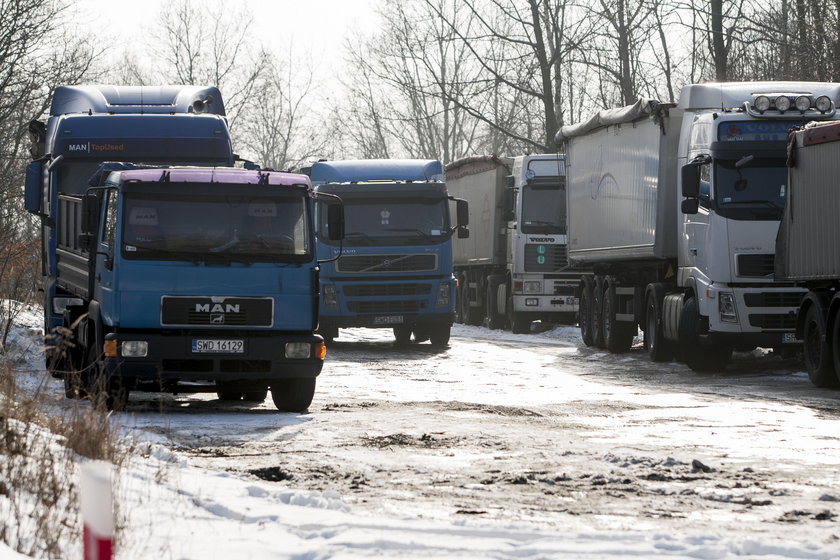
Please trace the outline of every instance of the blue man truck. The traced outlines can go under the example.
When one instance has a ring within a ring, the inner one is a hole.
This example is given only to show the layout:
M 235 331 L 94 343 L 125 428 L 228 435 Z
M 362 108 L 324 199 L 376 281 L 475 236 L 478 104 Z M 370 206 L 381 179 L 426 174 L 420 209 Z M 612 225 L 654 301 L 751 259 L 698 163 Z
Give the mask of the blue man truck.
M 344 161 L 320 161 L 311 166 L 310 175 L 317 192 L 339 196 L 344 205 L 345 235 L 341 242 L 330 240 L 326 220 L 328 212 L 320 212 L 317 228 L 319 255 L 324 262 L 320 276 L 322 295 L 319 332 L 329 341 L 338 336 L 339 329 L 351 327 L 392 328 L 397 344 L 411 342 L 412 333 L 416 342 L 428 340 L 435 346 L 448 345 L 455 314 L 456 281 L 453 274 L 452 235 L 464 238 L 469 235 L 467 202 L 448 195 L 441 162 L 433 160 L 349 160 Z M 456 203 L 456 224 L 452 225 L 450 215 L 450 200 Z M 323 201 L 321 208 L 328 208 L 331 202 Z
M 36 141 L 35 158 L 26 171 L 26 209 L 41 217 L 45 282 L 45 330 L 61 334 L 47 350 L 47 363 L 54 375 L 63 377 L 67 396 L 99 396 L 110 409 L 123 408 L 132 389 L 180 392 L 215 391 L 222 400 L 264 400 L 270 387 L 277 408 L 295 412 L 309 407 L 324 355 L 323 340 L 313 333 L 317 322 L 318 288 L 313 223 L 313 194 L 307 176 L 232 169 L 139 169 L 100 174 L 105 182 L 91 189 L 87 181 L 103 161 L 115 159 L 153 164 L 232 165 L 234 159 L 220 94 L 215 88 L 165 86 L 160 88 L 83 86 L 56 89 L 47 126 L 30 125 Z M 271 221 L 296 225 L 291 232 L 275 233 Z M 333 231 L 340 236 L 340 212 L 333 212 Z

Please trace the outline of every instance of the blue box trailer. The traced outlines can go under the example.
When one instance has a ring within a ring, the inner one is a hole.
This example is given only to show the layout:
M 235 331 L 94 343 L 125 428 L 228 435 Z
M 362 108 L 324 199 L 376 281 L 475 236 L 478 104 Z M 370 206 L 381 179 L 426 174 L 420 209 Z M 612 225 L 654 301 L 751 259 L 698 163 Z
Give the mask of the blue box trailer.
M 412 333 L 416 342 L 428 340 L 435 346 L 448 345 L 455 314 L 456 282 L 453 275 L 452 236 L 468 237 L 468 203 L 448 195 L 441 162 L 434 160 L 348 160 L 343 161 L 321 161 L 313 164 L 309 172 L 317 192 L 338 197 L 344 204 L 345 234 L 341 242 L 330 240 L 326 211 L 319 212 L 317 234 L 319 257 L 323 261 L 320 274 L 321 293 L 319 331 L 328 342 L 338 336 L 339 329 L 353 327 L 392 328 L 398 344 L 411 342 Z M 454 226 L 450 214 L 450 201 L 456 202 L 457 216 Z M 333 202 L 326 198 L 319 202 L 320 209 L 328 208 Z
M 41 148 L 27 170 L 26 209 L 41 217 L 45 278 L 45 330 L 55 335 L 47 350 L 47 365 L 56 377 L 63 377 L 67 397 L 94 396 L 114 410 L 126 405 L 130 390 L 180 392 L 216 392 L 221 400 L 265 400 L 269 389 L 279 410 L 299 411 L 309 407 L 325 352 L 322 338 L 314 334 L 318 313 L 317 259 L 314 240 L 314 194 L 307 176 L 231 168 L 234 159 L 221 96 L 216 88 L 191 87 L 131 88 L 83 86 L 57 88 L 46 126 L 31 125 Z M 340 206 L 327 218 L 337 238 L 340 233 Z

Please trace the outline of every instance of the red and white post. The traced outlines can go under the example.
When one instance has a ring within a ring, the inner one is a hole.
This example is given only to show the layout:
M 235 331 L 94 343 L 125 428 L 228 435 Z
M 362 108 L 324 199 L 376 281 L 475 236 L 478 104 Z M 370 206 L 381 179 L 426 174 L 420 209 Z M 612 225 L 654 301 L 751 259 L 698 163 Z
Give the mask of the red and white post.
M 113 548 L 114 520 L 112 496 L 112 480 L 113 466 L 109 463 L 102 461 L 91 461 L 81 465 L 81 470 L 79 488 L 81 514 L 83 522 L 83 532 L 84 560 L 111 560 Z

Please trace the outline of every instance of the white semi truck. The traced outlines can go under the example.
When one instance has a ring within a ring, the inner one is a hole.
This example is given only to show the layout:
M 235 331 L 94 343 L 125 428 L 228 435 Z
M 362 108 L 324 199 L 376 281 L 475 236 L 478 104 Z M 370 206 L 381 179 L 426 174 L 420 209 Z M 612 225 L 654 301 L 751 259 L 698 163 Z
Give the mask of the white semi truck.
M 564 158 L 555 154 L 544 154 L 502 158 L 491 156 L 468 157 L 448 164 L 445 169 L 447 188 L 452 195 L 469 202 L 471 237 L 454 241 L 455 275 L 459 282 L 457 317 L 468 324 L 485 324 L 491 328 L 509 327 L 515 333 L 529 333 L 531 321 L 572 322 L 577 311 L 575 291 L 581 275 L 569 271 L 567 254 L 565 176 Z
M 646 349 L 653 361 L 668 361 L 678 353 L 691 369 L 703 371 L 725 368 L 734 349 L 745 350 L 758 346 L 782 349 L 796 345 L 796 312 L 805 290 L 774 278 L 775 238 L 787 195 L 786 142 L 790 128 L 808 121 L 835 119 L 840 84 L 801 82 L 699 83 L 683 87 L 677 105 L 642 99 L 633 106 L 603 111 L 584 123 L 563 127 L 555 140 L 564 144 L 568 179 L 569 250 L 571 262 L 594 269 L 594 277 L 580 281 L 580 327 L 584 343 L 618 352 L 628 349 L 641 326 Z

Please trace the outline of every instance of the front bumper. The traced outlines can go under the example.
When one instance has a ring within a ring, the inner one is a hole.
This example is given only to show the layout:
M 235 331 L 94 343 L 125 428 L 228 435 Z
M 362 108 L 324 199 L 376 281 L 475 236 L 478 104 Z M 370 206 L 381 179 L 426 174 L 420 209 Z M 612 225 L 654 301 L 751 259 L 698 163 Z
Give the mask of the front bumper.
M 104 359 L 106 375 L 134 379 L 138 381 L 200 381 L 271 380 L 295 378 L 312 378 L 319 375 L 323 366 L 323 359 L 317 357 L 316 349 L 324 343 L 320 334 L 293 334 L 259 331 L 226 331 L 196 331 L 165 333 L 140 331 L 111 333 L 106 336 L 106 341 L 116 341 L 118 356 Z M 202 353 L 193 351 L 193 341 L 202 339 L 223 340 L 243 340 L 243 349 L 241 353 L 222 352 Z M 124 341 L 133 341 L 142 340 L 148 342 L 148 355 L 141 357 L 126 357 L 118 355 Z M 286 358 L 285 353 L 286 343 L 291 342 L 310 344 L 310 356 L 306 358 Z

